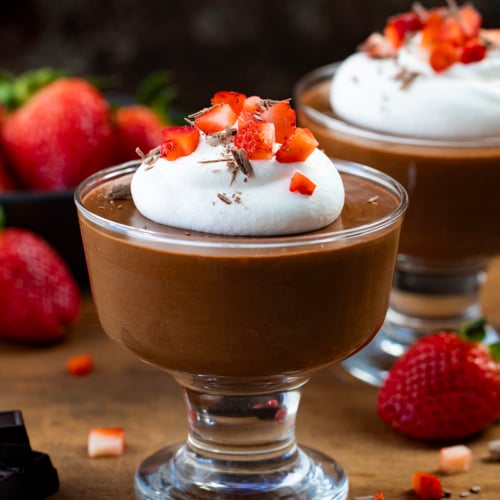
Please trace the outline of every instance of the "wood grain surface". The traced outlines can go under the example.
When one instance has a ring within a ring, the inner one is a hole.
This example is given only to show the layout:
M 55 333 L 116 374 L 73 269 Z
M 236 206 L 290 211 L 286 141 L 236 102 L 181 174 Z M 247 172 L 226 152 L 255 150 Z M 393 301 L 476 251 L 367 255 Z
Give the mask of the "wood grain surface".
M 50 498 L 58 500 L 134 499 L 133 478 L 135 468 L 141 460 L 161 447 L 185 439 L 186 423 L 181 392 L 171 376 L 138 360 L 108 339 L 100 327 L 90 295 L 85 294 L 81 320 L 64 342 L 49 348 L 26 348 L 0 342 L 0 410 L 21 409 L 23 413 L 33 448 L 48 453 L 58 471 L 61 483 L 59 492 Z M 305 389 L 297 424 L 298 440 L 335 457 L 344 467 L 350 479 L 350 499 L 383 490 L 387 500 L 412 500 L 411 477 L 416 470 L 436 471 L 439 446 L 411 440 L 394 432 L 379 420 L 376 414 L 376 389 L 353 378 L 338 367 L 329 367 L 315 374 Z M 489 461 L 487 445 L 490 440 L 500 439 L 500 423 L 466 443 L 473 449 L 474 457 L 471 471 L 443 478 L 444 486 L 458 499 L 460 493 L 474 485 L 481 485 L 481 494 L 470 496 L 478 500 L 500 500 L 500 462 Z M 122 457 L 91 459 L 86 456 L 87 433 L 94 426 L 120 426 L 126 430 L 126 452 Z M 500 259 L 493 262 L 482 296 L 484 311 L 494 326 L 500 329 Z M 89 352 L 95 359 L 95 370 L 87 376 L 78 378 L 67 375 L 65 364 L 68 357 L 83 352 Z

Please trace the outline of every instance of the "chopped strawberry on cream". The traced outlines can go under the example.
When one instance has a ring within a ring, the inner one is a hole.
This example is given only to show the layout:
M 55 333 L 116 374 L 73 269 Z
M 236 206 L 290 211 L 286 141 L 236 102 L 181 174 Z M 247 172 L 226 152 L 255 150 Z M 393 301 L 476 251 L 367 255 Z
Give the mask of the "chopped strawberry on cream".
M 420 138 L 449 139 L 500 136 L 500 37 L 497 30 L 483 30 L 481 14 L 469 3 L 459 8 L 450 0 L 449 7 L 426 9 L 418 3 L 413 11 L 396 15 L 389 19 L 382 33 L 372 34 L 362 46 L 360 51 L 352 55 L 339 65 L 333 79 L 330 94 L 331 107 L 340 118 L 355 125 L 378 132 Z
M 212 106 L 188 117 L 189 125 L 166 128 L 163 132 L 163 143 L 143 158 L 143 162 L 132 178 L 131 191 L 135 206 L 144 216 L 158 223 L 189 230 L 232 236 L 273 236 L 288 235 L 317 230 L 330 224 L 338 218 L 343 208 L 345 195 L 341 177 L 329 158 L 318 147 L 318 143 L 310 131 L 296 126 L 296 115 L 288 100 L 272 101 L 236 92 L 224 91 L 215 94 L 211 100 Z

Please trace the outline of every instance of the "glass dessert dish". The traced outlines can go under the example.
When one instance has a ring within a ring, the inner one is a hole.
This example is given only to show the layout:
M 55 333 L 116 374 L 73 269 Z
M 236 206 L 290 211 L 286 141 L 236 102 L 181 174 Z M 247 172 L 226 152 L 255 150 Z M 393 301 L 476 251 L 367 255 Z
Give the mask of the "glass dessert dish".
M 389 307 L 384 325 L 372 343 L 359 353 L 345 362 L 347 369 L 355 376 L 375 385 L 381 385 L 394 361 L 419 337 L 433 331 L 444 329 L 457 329 L 461 324 L 481 318 L 480 296 L 489 259 L 500 252 L 500 199 L 497 193 L 500 162 L 500 137 L 491 137 L 452 140 L 422 139 L 377 132 L 351 124 L 337 117 L 330 103 L 330 86 L 340 64 L 336 63 L 319 68 L 302 77 L 294 90 L 299 123 L 312 131 L 328 156 L 366 164 L 384 172 L 400 182 L 407 190 L 410 202 L 402 229 L 396 269 Z M 498 337 L 493 328 L 489 327 L 488 334 L 491 339 Z
M 182 230 L 156 224 L 141 216 L 130 199 L 108 200 L 110 186 L 126 187 L 139 164 L 133 162 L 99 172 L 80 185 L 75 194 L 94 301 L 105 333 L 140 358 L 173 375 L 183 390 L 187 407 L 188 441 L 158 451 L 140 464 L 135 477 L 136 494 L 143 499 L 256 498 L 346 499 L 349 481 L 340 465 L 320 452 L 296 445 L 295 422 L 302 388 L 315 370 L 350 356 L 373 338 L 385 316 L 396 258 L 401 222 L 407 203 L 406 191 L 388 176 L 367 167 L 343 162 L 337 164 L 346 190 L 346 203 L 341 217 L 327 228 L 294 236 L 262 237 L 223 236 Z

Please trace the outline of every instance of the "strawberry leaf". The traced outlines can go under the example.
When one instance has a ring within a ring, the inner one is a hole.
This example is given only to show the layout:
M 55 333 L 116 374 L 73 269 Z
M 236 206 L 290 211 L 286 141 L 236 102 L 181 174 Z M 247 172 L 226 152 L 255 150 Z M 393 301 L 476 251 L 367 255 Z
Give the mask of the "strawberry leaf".
M 489 345 L 488 346 L 489 349 L 492 356 L 495 361 L 500 362 L 500 342 L 496 342 Z
M 481 318 L 472 322 L 463 324 L 459 329 L 459 336 L 465 340 L 479 342 L 483 341 L 486 335 L 487 318 Z
M 159 71 L 151 74 L 142 82 L 138 91 L 138 99 L 139 103 L 151 108 L 156 115 L 166 123 L 172 123 L 170 113 L 171 101 L 179 94 L 176 86 L 172 84 L 172 76 L 170 72 L 166 71 Z

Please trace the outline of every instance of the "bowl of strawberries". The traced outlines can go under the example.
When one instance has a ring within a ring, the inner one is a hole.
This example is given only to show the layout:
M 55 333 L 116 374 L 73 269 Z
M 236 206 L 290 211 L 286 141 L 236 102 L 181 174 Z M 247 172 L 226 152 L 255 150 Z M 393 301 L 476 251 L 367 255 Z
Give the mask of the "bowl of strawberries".
M 170 122 L 165 111 L 173 92 L 167 73 L 153 75 L 144 82 L 137 99 L 118 98 L 102 91 L 89 81 L 80 77 L 73 77 L 46 67 L 15 77 L 8 74 L 0 74 L 0 206 L 5 226 L 26 228 L 43 237 L 63 258 L 78 282 L 87 285 L 87 273 L 73 197 L 74 188 L 86 177 L 101 169 L 137 158 L 137 148 L 146 153 L 161 142 L 161 131 Z

